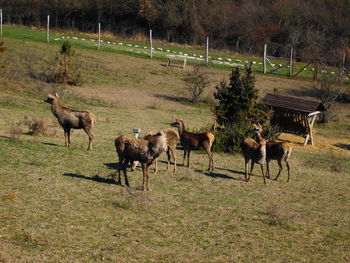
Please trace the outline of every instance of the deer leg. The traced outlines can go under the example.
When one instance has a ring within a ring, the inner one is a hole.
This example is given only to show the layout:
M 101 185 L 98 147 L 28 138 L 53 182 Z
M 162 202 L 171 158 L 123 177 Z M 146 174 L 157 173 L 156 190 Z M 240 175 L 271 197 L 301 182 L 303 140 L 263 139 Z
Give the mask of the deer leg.
M 208 148 L 205 148 L 205 150 L 208 155 L 209 160 L 209 164 L 208 171 L 212 172 L 211 171 L 214 169 L 213 165 L 214 167 L 213 160 L 213 155 Z
M 89 138 L 89 144 L 87 150 L 90 151 L 92 150 L 92 147 L 93 135 L 90 130 L 91 129 L 85 128 L 84 129 L 84 130 L 88 136 Z
M 182 162 L 182 166 L 185 166 L 185 162 L 187 151 L 188 150 L 184 149 L 184 157 Z
M 171 153 L 173 157 L 174 161 L 174 167 L 173 172 L 176 172 L 176 165 L 177 167 L 176 162 L 176 157 L 175 152 L 172 148 L 171 151 Z
M 266 184 L 265 176 L 263 166 L 263 164 L 260 164 L 262 174 L 263 178 L 264 184 Z
M 286 163 L 288 174 L 287 182 L 289 182 L 290 172 L 290 168 L 288 160 L 285 161 Z
M 64 128 L 64 131 L 65 143 L 64 147 L 69 147 L 68 140 L 68 133 L 66 128 Z
M 158 169 L 158 164 L 157 166 L 158 160 L 157 162 L 158 158 L 157 158 L 155 159 L 154 159 L 153 163 L 154 161 L 154 165 L 155 169 L 154 167 L 154 173 L 157 173 Z
M 124 168 L 123 168 L 125 159 L 123 157 L 119 156 L 118 171 L 118 179 L 117 183 L 118 185 L 122 185 L 121 178 L 121 169 L 122 171 L 122 168 L 124 173 Z
M 267 165 L 266 176 L 268 178 L 270 178 L 270 171 L 269 166 L 269 162 L 270 161 L 266 160 L 266 167 Z
M 130 187 L 128 180 L 127 173 L 127 165 L 129 161 L 130 160 L 125 159 L 122 165 L 123 169 L 123 170 L 125 181 L 126 186 Z
M 145 191 L 146 191 L 146 174 L 147 164 L 145 163 L 141 163 L 142 166 L 143 178 L 142 190 Z
M 278 160 L 279 170 L 279 171 L 275 179 L 273 180 L 277 180 L 281 173 L 282 169 L 282 165 L 281 160 Z
M 249 159 L 245 159 L 245 179 L 247 183 L 249 180 L 250 175 L 248 178 L 248 167 Z
M 190 167 L 190 150 L 188 150 L 187 157 L 188 158 L 187 161 L 188 159 L 187 166 L 188 167 Z
M 251 164 L 251 166 L 249 175 L 251 175 L 254 167 L 254 162 L 252 159 Z
M 118 172 L 118 179 L 117 184 L 120 185 L 121 185 L 121 177 L 120 173 L 123 165 L 123 162 L 121 158 L 119 157 Z
M 170 153 L 170 148 L 168 148 L 167 152 L 166 150 L 167 156 L 167 171 L 169 171 L 170 165 L 171 156 Z
M 150 163 L 146 165 L 146 191 L 152 191 L 149 187 L 149 182 L 148 184 L 149 180 L 148 169 L 148 167 L 152 164 Z
M 71 129 L 69 128 L 67 128 L 67 133 L 68 143 L 68 147 L 69 147 L 71 143 L 70 140 L 70 135 Z

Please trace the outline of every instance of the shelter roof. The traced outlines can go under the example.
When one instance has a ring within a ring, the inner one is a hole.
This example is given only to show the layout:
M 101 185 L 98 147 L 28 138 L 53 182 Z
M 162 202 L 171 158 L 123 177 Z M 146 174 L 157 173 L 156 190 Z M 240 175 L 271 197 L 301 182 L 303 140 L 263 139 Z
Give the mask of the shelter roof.
M 309 113 L 317 111 L 324 111 L 326 110 L 324 106 L 321 102 L 320 100 L 314 100 L 297 97 L 293 96 L 268 93 L 265 97 L 264 96 L 263 102 L 267 105 L 274 107 L 282 108 L 297 111 L 307 113 Z

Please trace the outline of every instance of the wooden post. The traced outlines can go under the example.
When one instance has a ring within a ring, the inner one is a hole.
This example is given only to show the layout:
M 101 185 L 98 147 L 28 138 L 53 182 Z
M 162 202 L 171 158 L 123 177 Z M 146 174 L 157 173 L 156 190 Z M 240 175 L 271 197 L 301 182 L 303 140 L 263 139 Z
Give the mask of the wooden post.
M 153 41 L 152 34 L 152 30 L 150 30 L 150 57 L 153 58 Z
M 206 42 L 206 47 L 205 62 L 207 66 L 209 63 L 209 37 L 207 37 Z
M 169 57 L 167 63 L 167 67 L 169 67 L 171 65 L 171 61 Z
M 293 58 L 294 54 L 294 50 L 292 46 L 291 49 L 290 54 L 289 71 L 289 75 L 291 79 L 293 77 L 294 65 L 294 56 Z
M 314 65 L 314 73 L 313 80 L 316 81 L 317 81 L 318 77 L 319 65 L 317 60 Z
M 308 133 L 304 142 L 304 146 L 308 144 L 309 140 L 311 145 L 314 145 L 313 134 L 313 127 L 315 120 L 317 116 L 317 115 L 321 112 L 317 111 L 309 114 L 306 118 L 306 126 L 308 129 Z
M 100 50 L 101 44 L 101 23 L 98 23 L 98 50 Z
M 49 33 L 50 21 L 50 15 L 47 15 L 47 43 L 49 43 L 50 39 Z
M 3 18 L 2 9 L 0 9 L 0 34 L 2 37 L 3 29 Z
M 184 59 L 183 68 L 184 70 L 186 67 L 187 59 L 187 55 Z
M 339 83 L 342 84 L 343 82 L 343 77 L 345 66 L 346 54 L 344 53 L 341 54 L 341 59 L 339 67 Z
M 263 73 L 266 74 L 267 70 L 267 65 L 266 61 L 267 57 L 267 44 L 265 44 L 264 47 L 263 63 Z

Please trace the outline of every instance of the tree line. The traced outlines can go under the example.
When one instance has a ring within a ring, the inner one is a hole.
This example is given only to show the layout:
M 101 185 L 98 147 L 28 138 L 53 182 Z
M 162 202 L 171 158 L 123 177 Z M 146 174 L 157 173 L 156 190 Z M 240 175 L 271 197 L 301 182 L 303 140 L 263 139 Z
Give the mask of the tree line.
M 3 10 L 4 22 L 28 25 L 45 26 L 47 14 L 51 16 L 51 26 L 60 28 L 75 29 L 87 32 L 96 32 L 98 22 L 101 22 L 103 29 L 122 35 L 147 34 L 149 29 L 153 29 L 156 38 L 172 42 L 200 45 L 204 43 L 207 36 L 211 38 L 211 47 L 224 49 L 251 54 L 261 54 L 264 43 L 273 43 L 272 55 L 285 55 L 292 45 L 298 52 L 297 57 L 307 61 L 315 59 L 325 63 L 338 64 L 340 57 L 340 53 L 350 54 L 349 42 L 350 32 L 350 1 L 346 0 L 204 0 L 49 0 L 0 0 L 0 6 Z

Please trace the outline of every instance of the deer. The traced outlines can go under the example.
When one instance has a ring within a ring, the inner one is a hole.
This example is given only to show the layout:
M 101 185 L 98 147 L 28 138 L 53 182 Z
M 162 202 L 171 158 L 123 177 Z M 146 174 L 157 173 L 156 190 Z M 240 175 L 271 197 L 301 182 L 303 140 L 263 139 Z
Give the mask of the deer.
M 267 168 L 266 175 L 267 178 L 270 178 L 269 162 L 272 160 L 277 160 L 279 166 L 279 170 L 277 176 L 273 180 L 277 180 L 280 175 L 283 168 L 282 165 L 282 161 L 285 161 L 288 173 L 287 182 L 289 182 L 290 176 L 290 172 L 289 159 L 292 151 L 292 147 L 289 143 L 285 142 L 268 141 L 266 145 L 266 164 Z M 254 128 L 253 132 L 257 135 L 258 141 L 265 140 L 262 136 L 263 129 L 261 125 L 259 124 L 254 124 L 253 126 Z
M 263 178 L 264 184 L 266 184 L 265 175 L 263 169 L 263 164 L 265 163 L 266 159 L 266 143 L 267 143 L 265 139 L 262 139 L 259 143 L 254 140 L 255 139 L 249 138 L 244 138 L 241 143 L 241 147 L 245 162 L 245 179 L 247 183 L 250 179 L 250 176 L 253 170 L 254 165 L 255 163 L 260 164 L 261 170 L 261 171 Z M 250 159 L 251 161 L 251 167 L 249 175 L 248 173 L 248 164 Z
M 176 146 L 180 139 L 180 137 L 177 131 L 170 129 L 163 129 L 166 135 L 168 150 L 166 151 L 167 155 L 167 171 L 171 170 L 170 169 L 170 164 L 171 156 L 173 157 L 174 161 L 174 165 L 173 172 L 176 172 Z M 144 140 L 145 139 L 149 141 L 153 138 L 154 134 L 154 133 L 151 132 L 144 136 Z M 138 163 L 139 162 L 133 162 L 131 169 L 133 171 L 135 170 Z M 158 170 L 157 159 L 155 161 L 155 168 L 154 173 L 157 173 Z
M 118 175 L 118 184 L 121 185 L 121 181 L 120 170 L 122 169 L 124 174 L 125 182 L 126 186 L 130 187 L 128 180 L 126 169 L 129 162 L 138 161 L 142 164 L 143 179 L 142 190 L 145 191 L 151 191 L 148 184 L 148 168 L 154 161 L 157 158 L 164 152 L 167 151 L 167 144 L 165 132 L 161 129 L 160 132 L 154 135 L 149 141 L 144 139 L 135 138 L 134 136 L 126 135 L 122 135 L 118 136 L 115 140 L 115 146 L 117 154 L 119 158 Z
M 96 116 L 92 113 L 88 111 L 80 111 L 68 108 L 62 105 L 59 95 L 56 93 L 55 95 L 49 94 L 47 99 L 43 101 L 50 104 L 51 104 L 51 110 L 53 114 L 57 119 L 59 124 L 60 124 L 64 131 L 65 143 L 64 147 L 69 147 L 71 143 L 70 140 L 70 133 L 71 129 L 83 129 L 89 138 L 89 144 L 87 150 L 90 151 L 92 150 L 92 142 L 94 137 L 92 133 L 92 128 L 96 120 Z
M 198 133 L 194 133 L 186 131 L 184 121 L 180 119 L 176 119 L 174 123 L 171 124 L 172 127 L 177 127 L 180 137 L 180 142 L 184 149 L 183 162 L 183 167 L 185 162 L 186 157 L 187 155 L 187 167 L 190 167 L 190 151 L 199 147 L 204 148 L 209 158 L 209 165 L 208 170 L 209 172 L 213 171 L 214 167 L 214 162 L 213 155 L 211 149 L 215 139 L 214 135 L 210 132 Z

